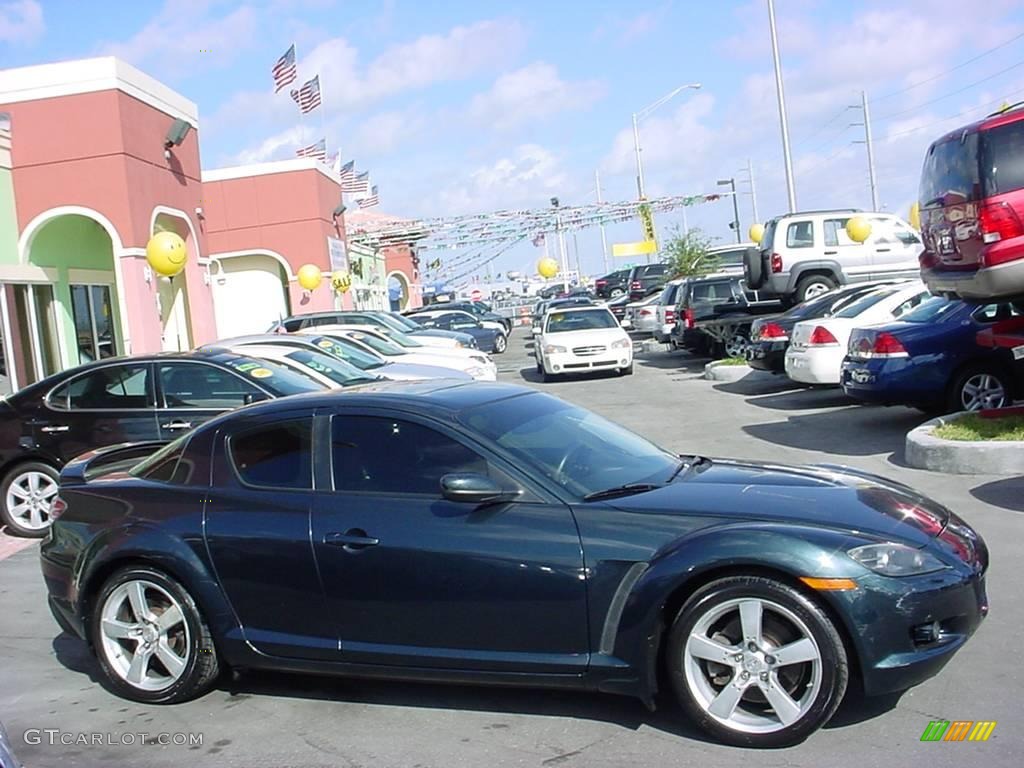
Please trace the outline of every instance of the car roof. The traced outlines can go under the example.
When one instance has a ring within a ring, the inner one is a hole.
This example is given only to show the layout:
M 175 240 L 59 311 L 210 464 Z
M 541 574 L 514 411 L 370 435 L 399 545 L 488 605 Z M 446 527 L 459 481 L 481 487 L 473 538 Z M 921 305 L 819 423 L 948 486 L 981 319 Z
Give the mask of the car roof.
M 944 134 L 933 142 L 933 145 L 942 143 L 948 140 L 958 139 L 966 133 L 972 133 L 990 130 L 1008 124 L 1024 120 L 1024 105 L 1018 103 L 1005 110 L 996 112 L 969 124 L 957 128 Z
M 300 346 L 315 346 L 314 342 L 310 341 L 307 334 L 278 334 L 253 334 L 221 339 L 204 345 L 199 348 L 199 351 L 243 345 L 260 344 L 270 344 Z
M 553 307 L 553 309 L 561 313 L 571 312 L 572 313 L 597 310 L 607 310 L 607 307 L 595 304 L 581 306 L 575 305 L 569 305 L 562 307 Z

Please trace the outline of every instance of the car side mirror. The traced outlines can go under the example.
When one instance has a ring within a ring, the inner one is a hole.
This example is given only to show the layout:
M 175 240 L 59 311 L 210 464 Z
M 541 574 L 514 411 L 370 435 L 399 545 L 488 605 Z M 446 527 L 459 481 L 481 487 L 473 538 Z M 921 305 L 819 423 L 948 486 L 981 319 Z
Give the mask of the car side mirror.
M 440 483 L 443 497 L 448 500 L 456 502 L 479 504 L 508 501 L 518 496 L 520 491 L 506 491 L 490 478 L 484 475 L 475 473 L 451 473 L 442 476 Z
M 269 398 L 266 394 L 261 392 L 257 393 L 250 393 L 245 394 L 243 399 L 244 405 L 250 405 L 254 403 L 268 400 Z

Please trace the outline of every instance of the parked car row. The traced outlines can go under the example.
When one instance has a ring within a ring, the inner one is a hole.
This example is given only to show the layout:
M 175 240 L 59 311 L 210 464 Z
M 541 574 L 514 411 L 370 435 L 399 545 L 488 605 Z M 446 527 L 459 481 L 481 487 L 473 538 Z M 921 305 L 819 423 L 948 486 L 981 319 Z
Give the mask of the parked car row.
M 387 312 L 329 312 L 284 318 L 269 333 L 219 340 L 191 352 L 104 359 L 56 374 L 0 400 L 0 515 L 9 532 L 24 536 L 43 536 L 50 525 L 59 469 L 76 455 L 112 444 L 170 440 L 227 411 L 259 401 L 325 389 L 340 389 L 387 381 L 438 379 L 496 381 L 497 369 L 490 357 L 467 336 L 465 340 L 447 330 L 424 329 L 409 319 Z M 486 329 L 489 338 L 506 337 L 495 329 Z

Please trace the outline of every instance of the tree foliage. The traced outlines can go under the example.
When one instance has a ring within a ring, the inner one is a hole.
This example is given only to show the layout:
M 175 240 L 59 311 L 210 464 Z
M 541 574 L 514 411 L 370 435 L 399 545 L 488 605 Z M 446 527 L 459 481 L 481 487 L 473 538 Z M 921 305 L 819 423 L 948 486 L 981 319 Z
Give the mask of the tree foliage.
M 677 226 L 671 230 L 671 235 L 663 244 L 662 251 L 669 266 L 670 279 L 704 276 L 713 272 L 717 269 L 717 259 L 707 253 L 714 241 L 699 229 L 694 229 L 684 232 Z

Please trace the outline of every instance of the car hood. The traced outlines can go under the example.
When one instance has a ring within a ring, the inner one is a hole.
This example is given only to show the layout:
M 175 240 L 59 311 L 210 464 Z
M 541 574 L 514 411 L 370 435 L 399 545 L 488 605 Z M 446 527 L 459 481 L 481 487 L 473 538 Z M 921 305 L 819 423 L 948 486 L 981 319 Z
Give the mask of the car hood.
M 905 485 L 848 467 L 833 465 L 786 466 L 776 464 L 715 459 L 691 472 L 682 479 L 659 489 L 607 502 L 625 510 L 722 516 L 735 520 L 819 526 L 901 541 L 921 547 L 939 533 L 951 516 L 949 510 Z
M 465 372 L 446 367 L 421 364 L 405 363 L 387 363 L 383 366 L 371 370 L 366 373 L 381 375 L 389 379 L 401 380 L 438 379 L 443 378 L 465 380 L 472 380 L 472 376 Z
M 598 344 L 609 345 L 614 341 L 624 338 L 629 339 L 628 335 L 620 329 L 613 328 L 597 329 L 557 332 L 553 333 L 549 332 L 543 335 L 544 343 L 556 344 L 564 346 L 576 346 Z
M 408 331 L 407 334 L 416 337 L 430 337 L 448 339 L 452 341 L 452 347 L 455 342 L 469 343 L 472 339 L 471 335 L 461 332 L 452 331 L 441 329 L 429 329 L 425 328 Z

